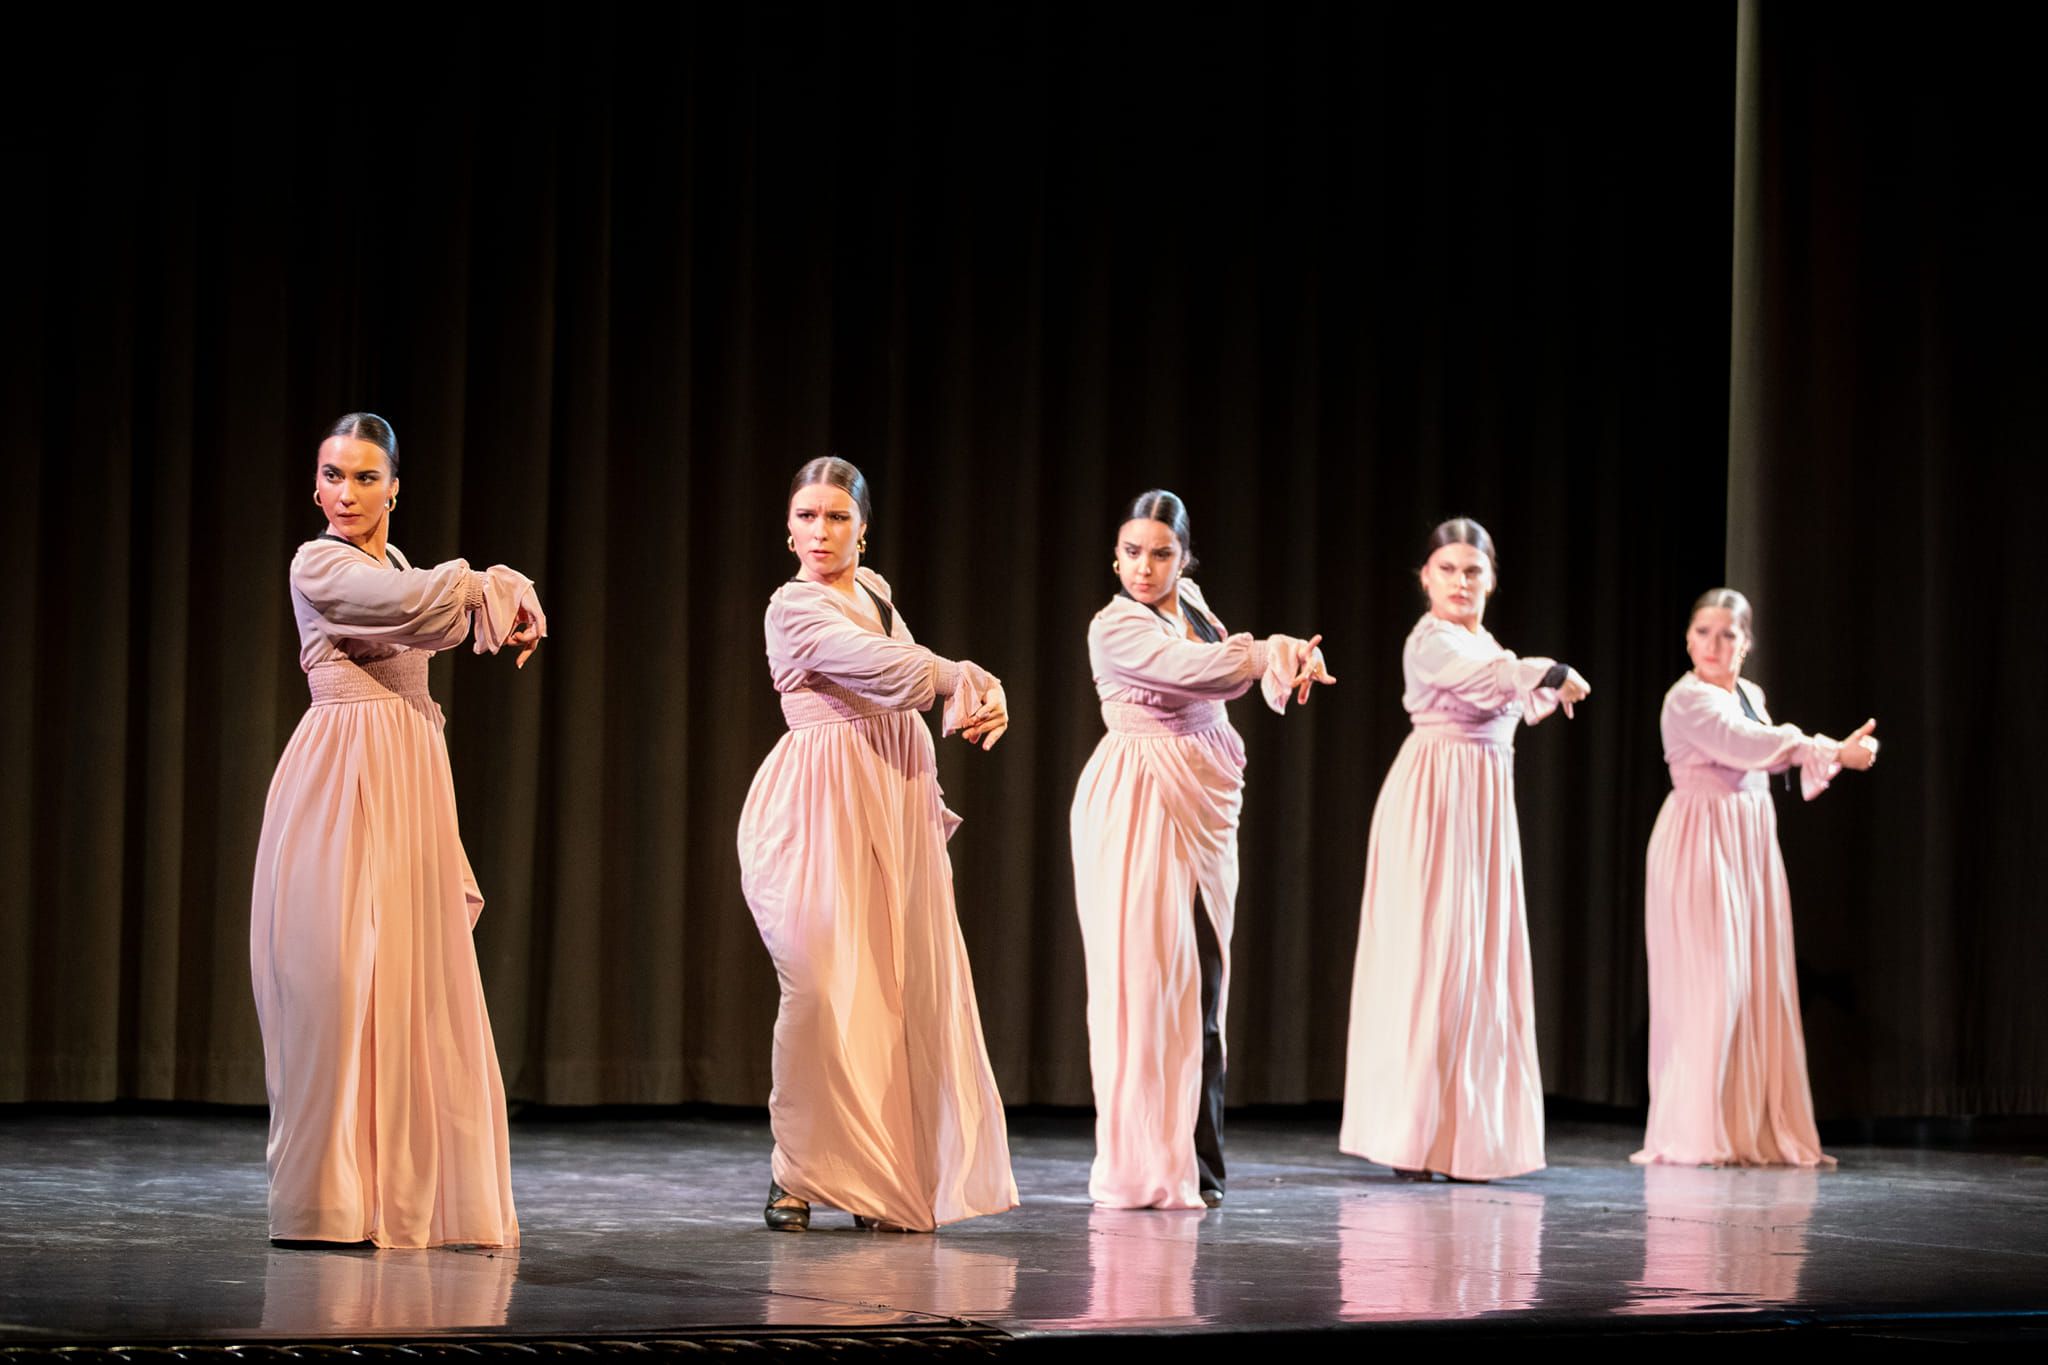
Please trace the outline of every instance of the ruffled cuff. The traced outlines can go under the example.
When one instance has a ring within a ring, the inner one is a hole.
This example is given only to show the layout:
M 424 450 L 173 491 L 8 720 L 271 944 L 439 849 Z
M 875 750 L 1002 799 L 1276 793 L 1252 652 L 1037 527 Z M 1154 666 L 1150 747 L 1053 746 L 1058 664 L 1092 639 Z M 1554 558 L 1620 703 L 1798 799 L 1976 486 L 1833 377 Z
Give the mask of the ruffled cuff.
M 481 598 L 474 607 L 473 648 L 477 654 L 496 653 L 516 627 L 522 612 L 534 621 L 542 638 L 547 635 L 546 619 L 530 579 L 505 565 L 494 565 L 490 569 L 473 575 L 469 591 L 472 599 Z
M 1523 722 L 1534 726 L 1558 708 L 1559 700 L 1555 687 L 1546 685 L 1549 675 L 1557 662 L 1546 658 L 1526 658 L 1516 660 L 1512 666 L 1514 690 L 1522 706 Z
M 943 661 L 954 669 L 954 685 L 945 694 L 946 702 L 942 715 L 941 737 L 950 736 L 962 728 L 970 717 L 980 708 L 989 692 L 1000 687 L 999 679 L 971 661 L 962 660 L 957 662 Z
M 1270 710 L 1283 715 L 1294 694 L 1294 683 L 1299 670 L 1297 663 L 1305 642 L 1295 637 L 1276 634 L 1262 641 L 1256 641 L 1253 646 L 1262 697 Z M 1319 648 L 1314 657 L 1319 661 L 1321 656 Z
M 1803 800 L 1811 801 L 1827 789 L 1833 779 L 1842 769 L 1839 759 L 1841 743 L 1824 735 L 1815 734 L 1802 746 L 1798 761 Z

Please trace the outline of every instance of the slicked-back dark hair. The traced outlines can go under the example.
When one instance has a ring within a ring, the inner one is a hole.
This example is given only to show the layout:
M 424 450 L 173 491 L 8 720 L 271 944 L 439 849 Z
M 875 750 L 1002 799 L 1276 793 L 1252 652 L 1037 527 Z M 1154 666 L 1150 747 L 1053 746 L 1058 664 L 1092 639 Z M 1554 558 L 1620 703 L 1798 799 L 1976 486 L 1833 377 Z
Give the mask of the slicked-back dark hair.
M 1498 558 L 1491 536 L 1481 524 L 1469 518 L 1455 517 L 1440 523 L 1431 533 L 1426 544 L 1424 563 L 1425 567 L 1436 550 L 1450 544 L 1464 544 L 1472 546 L 1485 556 L 1496 583 L 1499 579 Z
M 827 485 L 846 491 L 856 504 L 862 523 L 872 521 L 870 499 L 866 479 L 851 462 L 836 456 L 824 456 L 807 461 L 797 472 L 790 485 L 789 496 L 792 500 L 802 488 L 818 485 Z
M 1191 575 L 1199 565 L 1192 549 L 1189 520 L 1184 503 L 1176 494 L 1164 489 L 1152 489 L 1141 494 L 1130 504 L 1124 520 L 1154 520 L 1166 525 L 1174 534 L 1183 552 L 1184 560 L 1181 572 Z
M 1719 587 L 1702 594 L 1694 603 L 1688 615 L 1688 624 L 1702 609 L 1715 608 L 1728 609 L 1731 613 L 1732 623 L 1742 630 L 1754 645 L 1755 637 L 1751 604 L 1744 594 L 1737 590 L 1726 587 Z
M 366 412 L 354 412 L 341 417 L 331 426 L 324 439 L 339 436 L 358 439 L 377 446 L 385 452 L 391 478 L 397 478 L 399 470 L 399 446 L 394 430 L 388 421 L 377 414 Z

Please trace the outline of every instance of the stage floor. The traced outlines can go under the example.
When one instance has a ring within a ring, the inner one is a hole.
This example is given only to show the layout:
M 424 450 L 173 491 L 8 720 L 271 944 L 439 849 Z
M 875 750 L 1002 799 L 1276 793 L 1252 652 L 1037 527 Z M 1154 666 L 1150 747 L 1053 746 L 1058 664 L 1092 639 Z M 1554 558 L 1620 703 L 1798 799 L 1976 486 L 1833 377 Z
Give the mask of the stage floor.
M 764 1118 L 527 1119 L 513 1125 L 514 1180 L 526 1244 L 517 1253 L 272 1250 L 265 1238 L 262 1117 L 248 1113 L 162 1115 L 0 1112 L 0 1349 L 107 1340 L 225 1342 L 437 1336 L 636 1338 L 808 1328 L 844 1333 L 968 1329 L 1016 1342 L 1047 1334 L 1184 1331 L 1263 1333 L 1428 1326 L 1604 1332 L 1825 1323 L 1883 1325 L 1923 1336 L 1983 1314 L 2009 1332 L 2047 1328 L 2048 1160 L 2014 1154 L 1843 1148 L 1836 1172 L 1637 1168 L 1627 1162 L 1635 1129 L 1584 1123 L 1553 1125 L 1548 1171 L 1495 1185 L 1412 1185 L 1336 1152 L 1334 1120 L 1257 1118 L 1230 1124 L 1230 1198 L 1212 1213 L 1094 1210 L 1085 1194 L 1091 1128 L 1084 1118 L 1021 1117 L 1011 1131 L 1022 1208 L 920 1237 L 856 1231 L 846 1215 L 820 1208 L 808 1234 L 773 1233 L 761 1225 L 769 1140 Z

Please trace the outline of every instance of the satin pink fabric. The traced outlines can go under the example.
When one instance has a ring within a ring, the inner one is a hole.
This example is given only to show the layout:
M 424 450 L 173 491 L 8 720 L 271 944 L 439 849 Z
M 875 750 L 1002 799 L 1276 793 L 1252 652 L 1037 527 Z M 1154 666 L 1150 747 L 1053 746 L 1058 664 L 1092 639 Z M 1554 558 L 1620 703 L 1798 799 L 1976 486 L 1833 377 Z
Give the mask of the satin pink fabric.
M 1011 1209 L 1017 1202 L 1001 1101 L 987 1056 L 968 959 L 956 915 L 946 843 L 960 821 L 943 805 L 930 733 L 917 713 L 945 694 L 944 734 L 957 729 L 996 680 L 972 663 L 946 661 L 916 643 L 899 612 L 887 636 L 840 592 L 798 580 L 773 594 L 765 619 L 768 664 L 790 728 L 763 762 L 748 793 L 736 836 L 744 894 L 781 981 L 769 1101 L 775 1182 L 802 1198 L 916 1230 Z M 859 579 L 890 600 L 888 583 L 863 568 Z
M 1352 997 L 1341 1149 L 1398 1168 L 1432 1170 L 1463 1179 L 1494 1179 L 1542 1168 L 1544 1126 L 1513 769 L 1513 738 L 1518 722 L 1534 724 L 1556 707 L 1556 693 L 1539 685 L 1553 661 L 1514 656 L 1491 637 L 1425 614 L 1403 649 L 1404 704 L 1415 725 L 1383 783 L 1372 818 Z
M 1198 890 L 1224 959 L 1218 1016 L 1227 1012 L 1230 944 L 1238 884 L 1237 830 L 1243 790 L 1244 748 L 1222 705 L 1261 681 L 1270 707 L 1284 711 L 1301 642 L 1280 635 L 1261 641 L 1242 633 L 1211 645 L 1180 636 L 1156 612 L 1121 595 L 1095 615 L 1088 634 L 1091 665 L 1107 729 L 1080 777 L 1070 815 L 1076 896 L 1087 969 L 1091 1073 L 1098 1120 L 1089 1194 L 1100 1205 L 1123 1208 L 1202 1208 L 1193 1138 L 1201 1087 L 1202 1019 L 1194 905 Z M 1185 609 L 1209 612 L 1199 587 L 1185 579 L 1179 588 Z
M 267 1154 L 271 1237 L 412 1247 L 452 1244 L 516 1246 L 520 1234 L 510 1184 L 505 1099 L 471 932 L 484 903 L 460 839 L 441 711 L 427 693 L 427 658 L 475 633 L 480 648 L 502 643 L 523 604 L 540 617 L 530 581 L 501 565 L 479 574 L 459 560 L 414 570 L 394 547 L 387 566 L 350 545 L 324 539 L 301 547 L 290 570 L 291 595 L 313 702 L 288 742 L 268 793 L 251 895 L 251 979 L 264 1043 L 270 1126 Z
M 1735 694 L 1688 673 L 1667 692 L 1659 724 L 1673 784 L 1651 835 L 1646 864 L 1645 925 L 1650 977 L 1650 1113 L 1640 1163 L 1832 1166 L 1819 1145 L 1804 1053 L 1789 892 L 1766 773 L 1798 766 L 1807 800 L 1817 796 L 1839 770 L 1837 742 L 1770 722 L 1761 689 L 1744 681 L 1759 720 L 1746 717 Z

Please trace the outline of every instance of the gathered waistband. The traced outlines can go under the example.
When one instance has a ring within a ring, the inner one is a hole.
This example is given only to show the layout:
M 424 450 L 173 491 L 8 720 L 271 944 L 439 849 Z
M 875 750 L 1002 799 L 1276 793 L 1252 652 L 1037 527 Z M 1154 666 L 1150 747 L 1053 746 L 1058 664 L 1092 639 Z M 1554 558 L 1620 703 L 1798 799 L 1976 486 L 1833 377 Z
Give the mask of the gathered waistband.
M 1761 771 L 1742 770 L 1713 765 L 1700 765 L 1671 770 L 1672 787 L 1676 791 L 1718 796 L 1747 791 L 1769 792 L 1768 774 Z
M 886 707 L 835 684 L 815 683 L 808 687 L 780 694 L 780 702 L 786 724 L 791 731 L 897 713 L 907 708 Z
M 429 652 L 409 650 L 389 658 L 360 662 L 344 659 L 325 660 L 306 671 L 311 701 L 314 706 L 397 699 L 412 700 L 427 699 Z
M 1431 740 L 1466 742 L 1511 747 L 1521 716 L 1512 713 L 1481 719 L 1464 719 L 1433 713 L 1424 713 L 1412 716 L 1414 731 L 1417 736 Z
M 1142 737 L 1179 736 L 1201 733 L 1227 724 L 1227 713 L 1223 702 L 1201 701 L 1170 708 L 1156 708 L 1135 703 L 1104 701 L 1100 704 L 1105 726 L 1110 733 Z

